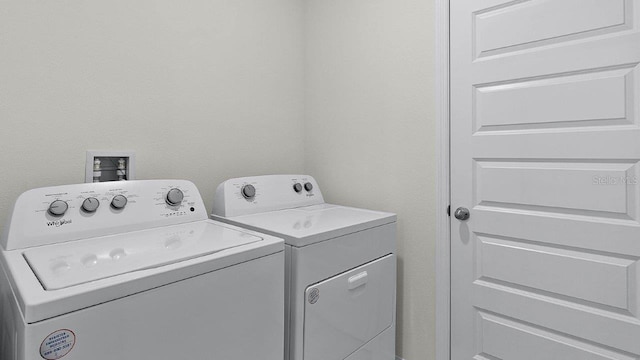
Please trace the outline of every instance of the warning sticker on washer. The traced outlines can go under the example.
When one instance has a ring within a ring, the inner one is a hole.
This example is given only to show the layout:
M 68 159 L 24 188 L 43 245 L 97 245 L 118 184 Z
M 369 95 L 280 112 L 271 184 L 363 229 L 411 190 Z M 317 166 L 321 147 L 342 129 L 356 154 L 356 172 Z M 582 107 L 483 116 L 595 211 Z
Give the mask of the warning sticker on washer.
M 40 354 L 44 359 L 51 360 L 56 360 L 61 358 L 68 354 L 73 348 L 76 341 L 76 337 L 73 331 L 66 329 L 61 329 L 52 333 L 45 338 L 40 347 Z

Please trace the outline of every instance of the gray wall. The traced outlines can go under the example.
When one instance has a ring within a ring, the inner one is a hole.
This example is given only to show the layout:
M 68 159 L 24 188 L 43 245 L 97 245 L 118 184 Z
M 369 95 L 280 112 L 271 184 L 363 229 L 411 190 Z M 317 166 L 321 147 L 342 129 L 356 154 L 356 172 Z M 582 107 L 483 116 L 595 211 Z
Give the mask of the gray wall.
M 397 212 L 399 220 L 398 327 L 397 337 L 399 355 L 408 360 L 434 359 L 435 301 L 434 253 L 435 249 L 435 172 L 434 37 L 434 4 L 429 0 L 308 0 L 306 12 L 306 87 L 305 126 L 306 170 L 317 178 L 329 202 Z
M 82 1 L 0 0 L 0 162 L 1 166 L 0 227 L 17 195 L 30 188 L 84 181 L 85 150 L 94 149 L 137 151 L 137 178 L 188 178 L 197 184 L 209 208 L 216 184 L 229 177 L 275 173 L 310 173 L 316 177 L 330 202 L 397 212 L 399 217 L 398 353 L 408 360 L 434 359 L 434 229 L 435 179 L 433 78 L 433 5 L 431 0 L 195 0 Z
M 0 182 L 4 190 L 0 193 L 0 223 L 4 223 L 10 205 L 21 192 L 31 188 L 84 181 L 85 151 L 91 149 L 136 150 L 138 178 L 186 178 L 195 181 L 210 208 L 216 184 L 227 178 L 244 175 L 303 171 L 303 74 L 301 25 L 303 4 L 297 0 L 136 0 L 84 1 L 0 0 L 0 119 L 2 138 L 0 145 Z

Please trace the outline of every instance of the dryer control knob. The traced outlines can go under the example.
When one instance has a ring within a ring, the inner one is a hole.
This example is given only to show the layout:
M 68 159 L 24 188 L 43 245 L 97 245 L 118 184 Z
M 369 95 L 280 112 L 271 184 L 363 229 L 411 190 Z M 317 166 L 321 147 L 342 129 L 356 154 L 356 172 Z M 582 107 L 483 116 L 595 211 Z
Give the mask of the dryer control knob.
M 168 192 L 165 199 L 167 204 L 171 206 L 175 206 L 181 204 L 184 198 L 184 194 L 180 189 L 176 188 L 171 188 Z
M 61 216 L 65 214 L 68 209 L 68 205 L 65 201 L 59 200 L 54 200 L 49 206 L 48 210 L 49 214 L 53 215 L 54 216 Z
M 301 192 L 303 188 L 301 184 L 299 183 L 295 183 L 293 186 L 294 191 L 297 193 Z
M 123 209 L 126 205 L 128 201 L 126 197 L 123 195 L 115 195 L 111 202 L 111 206 L 115 209 Z
M 241 192 L 244 198 L 245 197 L 246 199 L 250 199 L 254 197 L 256 193 L 256 190 L 254 186 L 249 184 L 244 186 L 243 185 Z
M 84 200 L 82 204 L 82 209 L 87 212 L 91 213 L 96 211 L 100 204 L 98 199 L 94 197 L 89 197 Z
M 309 182 L 306 182 L 304 185 L 305 190 L 308 192 L 309 192 L 313 189 L 313 185 Z

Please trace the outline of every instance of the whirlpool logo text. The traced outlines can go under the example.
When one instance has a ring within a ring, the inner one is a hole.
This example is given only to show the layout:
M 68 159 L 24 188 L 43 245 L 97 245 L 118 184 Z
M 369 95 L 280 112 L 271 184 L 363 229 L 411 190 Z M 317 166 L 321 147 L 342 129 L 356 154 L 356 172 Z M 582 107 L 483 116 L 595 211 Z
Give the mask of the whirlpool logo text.
M 47 226 L 52 227 L 59 227 L 67 224 L 71 224 L 72 222 L 72 220 L 68 220 L 62 219 L 61 220 L 51 221 L 47 222 Z

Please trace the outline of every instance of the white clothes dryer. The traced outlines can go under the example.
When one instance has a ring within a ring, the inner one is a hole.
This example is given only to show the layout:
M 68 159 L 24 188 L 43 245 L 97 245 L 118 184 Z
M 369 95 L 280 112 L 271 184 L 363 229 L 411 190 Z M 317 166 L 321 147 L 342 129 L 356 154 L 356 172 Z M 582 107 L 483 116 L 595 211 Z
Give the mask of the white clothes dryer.
M 317 183 L 310 175 L 275 175 L 241 178 L 228 180 L 218 186 L 215 195 L 212 218 L 220 221 L 284 238 L 285 242 L 285 315 L 285 360 L 393 360 L 395 355 L 396 245 L 396 214 L 326 204 Z
M 197 188 L 191 182 L 180 180 L 150 180 L 72 185 L 42 188 L 25 192 L 17 200 L 1 240 L 0 307 L 0 359 L 7 360 L 65 359 L 70 360 L 233 359 L 237 360 L 258 359 L 281 360 L 283 356 L 283 341 L 284 245 L 282 239 L 210 220 Z

